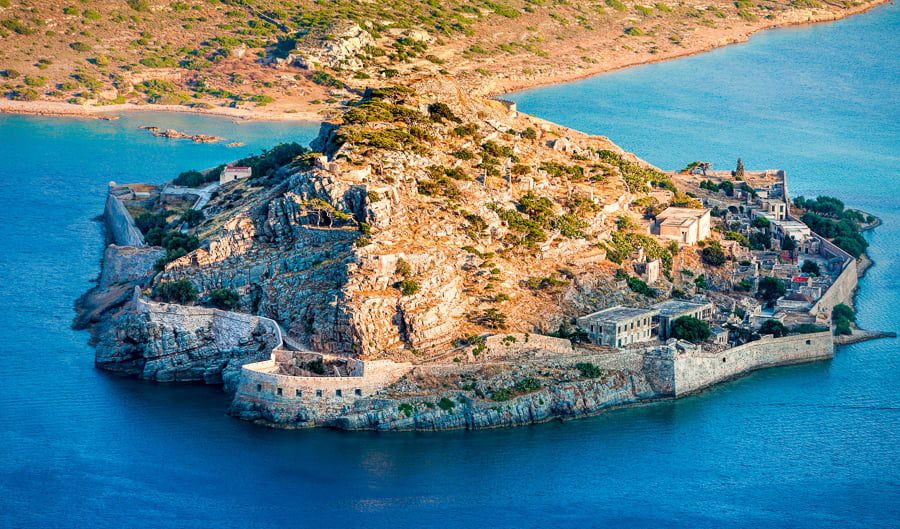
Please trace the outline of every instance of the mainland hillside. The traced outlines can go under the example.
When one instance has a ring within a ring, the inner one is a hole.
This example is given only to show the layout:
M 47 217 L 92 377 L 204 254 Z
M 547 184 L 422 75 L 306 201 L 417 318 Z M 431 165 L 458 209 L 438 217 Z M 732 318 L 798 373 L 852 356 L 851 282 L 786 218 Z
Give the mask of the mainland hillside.
M 804 0 L 779 1 L 713 0 L 699 4 L 611 0 L 584 2 L 562 0 L 446 1 L 347 2 L 323 0 L 194 0 L 48 1 L 0 0 L 0 86 L 6 98 L 19 101 L 52 101 L 94 106 L 127 103 L 189 106 L 199 110 L 222 107 L 250 109 L 271 116 L 320 114 L 327 118 L 345 109 L 355 90 L 400 83 L 429 74 L 449 74 L 474 95 L 493 95 L 514 89 L 573 79 L 620 67 L 684 55 L 741 40 L 762 28 L 836 18 L 874 6 L 878 1 L 863 2 Z

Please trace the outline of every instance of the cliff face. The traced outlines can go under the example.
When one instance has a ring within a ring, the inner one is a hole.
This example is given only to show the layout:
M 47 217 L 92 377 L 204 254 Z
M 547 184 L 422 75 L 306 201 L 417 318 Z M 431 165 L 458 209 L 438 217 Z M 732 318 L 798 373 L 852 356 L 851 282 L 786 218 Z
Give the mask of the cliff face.
M 288 334 L 320 352 L 412 361 L 446 353 L 452 341 L 493 329 L 550 330 L 609 295 L 622 296 L 604 288 L 612 271 L 598 242 L 607 236 L 633 196 L 621 170 L 602 156 L 606 152 L 641 169 L 647 166 L 601 137 L 592 137 L 517 113 L 500 102 L 466 97 L 449 79 L 428 78 L 409 88 L 394 87 L 371 92 L 337 124 L 325 124 L 312 147 L 321 153 L 279 168 L 274 188 L 252 188 L 253 194 L 238 193 L 233 184 L 222 188 L 207 210 L 209 219 L 197 229 L 210 244 L 168 265 L 160 280 L 188 279 L 203 293 L 215 288 L 230 288 L 240 293 L 240 309 L 275 318 Z M 578 262 L 576 274 L 568 266 Z
M 137 375 L 145 379 L 165 382 L 182 381 L 199 381 L 210 383 L 232 382 L 243 364 L 264 358 L 279 341 L 279 333 L 272 323 L 255 316 L 232 313 L 211 309 L 173 305 L 159 305 L 139 300 L 139 293 L 135 292 L 130 303 L 114 314 L 97 335 L 95 363 L 99 367 L 107 370 Z

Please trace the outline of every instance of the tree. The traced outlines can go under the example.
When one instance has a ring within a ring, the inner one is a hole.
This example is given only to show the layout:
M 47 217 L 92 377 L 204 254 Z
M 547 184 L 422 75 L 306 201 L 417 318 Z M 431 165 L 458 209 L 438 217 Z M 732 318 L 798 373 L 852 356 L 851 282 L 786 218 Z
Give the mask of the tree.
M 796 242 L 792 236 L 786 235 L 782 240 L 781 246 L 782 250 L 791 252 L 795 251 L 797 247 Z
M 205 217 L 202 211 L 192 209 L 188 209 L 182 216 L 181 220 L 186 223 L 191 227 L 194 227 L 201 223 Z
M 726 256 L 718 241 L 712 241 L 709 245 L 702 250 L 701 255 L 702 260 L 706 263 L 713 266 L 720 266 L 726 262 Z
M 741 158 L 739 158 L 738 157 L 736 171 L 735 169 L 734 176 L 737 178 L 743 178 L 745 174 L 743 163 Z
M 768 231 L 771 224 L 768 218 L 761 216 L 759 216 L 754 218 L 752 222 L 752 226 L 756 228 Z
M 180 303 L 185 303 L 197 300 L 197 290 L 189 280 L 183 279 L 175 281 L 163 281 L 158 284 L 154 291 L 155 296 L 167 302 L 174 300 Z
M 784 296 L 786 292 L 786 288 L 783 281 L 773 277 L 766 276 L 761 278 L 759 281 L 756 296 L 770 303 L 774 301 L 780 297 Z
M 820 268 L 816 262 L 812 261 L 805 261 L 801 268 L 801 272 L 808 274 L 812 276 L 817 276 L 821 275 Z
M 224 310 L 230 310 L 237 306 L 239 300 L 239 296 L 234 290 L 227 288 L 211 289 L 208 300 L 208 304 Z
M 699 319 L 689 316 L 682 316 L 673 321 L 672 326 L 672 335 L 674 338 L 688 341 L 692 343 L 697 343 L 706 339 L 710 336 L 709 328 L 707 323 Z
M 776 338 L 788 335 L 788 330 L 784 324 L 777 320 L 771 319 L 767 319 L 761 326 L 759 330 L 759 334 L 771 334 Z

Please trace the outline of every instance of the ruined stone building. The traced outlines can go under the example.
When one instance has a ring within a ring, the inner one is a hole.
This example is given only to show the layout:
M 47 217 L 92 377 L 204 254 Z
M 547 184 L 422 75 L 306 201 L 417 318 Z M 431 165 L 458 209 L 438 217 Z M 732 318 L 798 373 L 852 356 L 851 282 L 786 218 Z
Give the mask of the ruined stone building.
M 711 209 L 698 209 L 669 207 L 657 216 L 658 233 L 663 238 L 675 240 L 683 244 L 692 245 L 709 237 L 710 229 Z
M 649 308 L 611 307 L 582 317 L 577 320 L 578 327 L 588 333 L 594 341 L 600 344 L 615 348 L 626 346 L 635 343 L 653 340 L 653 318 L 659 314 L 658 310 Z

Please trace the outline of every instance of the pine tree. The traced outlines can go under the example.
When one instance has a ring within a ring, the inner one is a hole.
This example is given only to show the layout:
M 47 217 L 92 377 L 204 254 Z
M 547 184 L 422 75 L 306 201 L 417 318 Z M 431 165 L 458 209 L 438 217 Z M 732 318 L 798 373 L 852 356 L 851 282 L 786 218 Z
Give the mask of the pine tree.
M 741 158 L 739 158 L 737 162 L 737 166 L 734 175 L 737 178 L 743 178 L 744 176 L 744 167 Z

